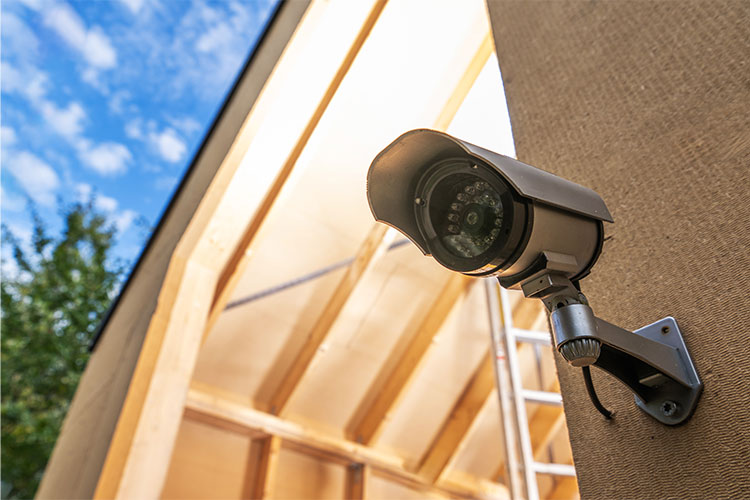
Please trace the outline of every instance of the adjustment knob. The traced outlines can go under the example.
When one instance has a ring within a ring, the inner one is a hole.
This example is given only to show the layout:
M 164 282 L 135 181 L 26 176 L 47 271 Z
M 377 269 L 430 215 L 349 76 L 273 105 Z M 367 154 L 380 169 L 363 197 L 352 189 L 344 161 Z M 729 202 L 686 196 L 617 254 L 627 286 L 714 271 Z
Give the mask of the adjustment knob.
M 559 351 L 563 357 L 567 361 L 572 365 L 578 367 L 588 366 L 597 361 L 601 351 L 601 344 L 599 340 L 588 338 L 580 338 L 571 340 L 560 346 Z

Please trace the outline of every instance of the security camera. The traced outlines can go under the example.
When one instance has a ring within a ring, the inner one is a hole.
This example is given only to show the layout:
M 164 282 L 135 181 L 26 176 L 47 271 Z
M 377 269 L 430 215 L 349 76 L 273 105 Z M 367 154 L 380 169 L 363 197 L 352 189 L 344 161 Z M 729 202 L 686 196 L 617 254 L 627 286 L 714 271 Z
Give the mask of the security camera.
M 591 190 L 511 158 L 487 150 L 437 131 L 421 129 L 404 133 L 377 156 L 369 169 L 367 187 L 370 206 L 375 219 L 396 228 L 411 240 L 424 254 L 433 256 L 440 264 L 453 271 L 473 276 L 497 276 L 505 287 L 511 287 L 543 269 L 551 256 L 568 279 L 577 280 L 585 276 L 596 261 L 602 248 L 603 234 L 602 221 L 612 222 L 611 216 L 601 197 Z
M 503 287 L 521 289 L 526 296 L 541 299 L 550 313 L 550 322 L 557 349 L 570 364 L 583 368 L 587 388 L 594 404 L 608 419 L 611 415 L 595 397 L 588 367 L 597 366 L 619 379 L 633 391 L 639 407 L 664 424 L 675 425 L 689 419 L 703 389 L 675 320 L 671 316 L 633 332 L 621 328 L 595 317 L 580 289 L 579 280 L 588 275 L 603 249 L 603 222 L 614 222 L 601 196 L 594 191 L 534 167 L 434 130 L 418 129 L 404 133 L 376 156 L 368 171 L 367 192 L 370 207 L 375 219 L 399 230 L 425 254 L 452 271 L 475 277 L 496 277 Z

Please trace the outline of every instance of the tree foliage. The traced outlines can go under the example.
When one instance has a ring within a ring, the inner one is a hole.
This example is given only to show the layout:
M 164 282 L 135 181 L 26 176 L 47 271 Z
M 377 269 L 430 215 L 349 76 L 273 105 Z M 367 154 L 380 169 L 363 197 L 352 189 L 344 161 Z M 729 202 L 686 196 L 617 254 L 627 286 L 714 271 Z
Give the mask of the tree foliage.
M 90 204 L 75 204 L 62 208 L 63 228 L 59 237 L 49 237 L 40 217 L 33 211 L 33 232 L 30 244 L 21 243 L 4 225 L 2 230 L 4 269 L 15 268 L 13 273 L 4 273 L 0 287 L 2 309 L 1 364 L 2 462 L 2 481 L 11 488 L 7 495 L 19 498 L 33 497 L 61 426 L 63 419 L 89 356 L 89 343 L 119 284 L 124 266 L 112 262 L 110 251 L 115 241 L 115 227 Z

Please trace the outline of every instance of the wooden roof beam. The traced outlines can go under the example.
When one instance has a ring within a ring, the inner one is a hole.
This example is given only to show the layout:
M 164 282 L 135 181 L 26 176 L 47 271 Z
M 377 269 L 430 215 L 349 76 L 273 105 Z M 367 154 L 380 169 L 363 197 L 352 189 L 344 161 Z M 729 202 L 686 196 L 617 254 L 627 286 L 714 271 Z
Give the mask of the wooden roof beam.
M 287 371 L 281 379 L 281 383 L 269 402 L 268 406 L 273 414 L 280 415 L 307 371 L 310 367 L 315 356 L 357 285 L 368 270 L 387 249 L 396 233 L 383 224 L 375 223 L 356 255 L 354 262 L 349 267 L 308 335 L 302 348 Z
M 390 243 L 390 239 L 384 242 L 385 226 L 377 223 L 366 239 L 352 264 L 318 319 L 300 352 L 285 375 L 280 385 L 268 405 L 273 414 L 280 415 L 312 363 L 318 350 L 347 301 L 365 272 Z M 464 73 L 435 122 L 435 128 L 445 130 L 453 119 L 459 108 L 482 70 L 493 50 L 492 39 L 488 32 Z M 249 238 L 241 250 L 243 262 L 247 260 L 246 250 L 253 239 Z M 235 282 L 242 271 L 238 267 L 233 273 Z M 222 310 L 228 300 L 228 295 L 221 304 Z
M 493 359 L 489 351 L 483 357 L 482 362 L 472 376 L 432 444 L 421 460 L 418 473 L 433 482 L 437 481 L 465 438 L 477 416 L 495 387 Z
M 386 378 L 382 386 L 378 390 L 377 395 L 367 409 L 362 414 L 362 419 L 353 426 L 351 434 L 356 441 L 366 444 L 370 443 L 377 437 L 388 414 L 395 407 L 419 369 L 431 344 L 459 297 L 463 296 L 472 282 L 471 278 L 458 274 L 452 274 L 446 285 L 425 314 L 421 323 L 412 336 L 409 344 L 392 371 Z
M 376 23 L 388 0 L 377 0 L 371 10 L 319 103 L 265 196 L 239 241 L 223 270 L 217 282 L 213 301 L 204 332 L 203 341 L 207 338 L 219 316 L 224 310 L 247 266 L 252 245 L 291 172 L 343 80 Z
M 439 492 L 447 496 L 478 497 L 490 486 L 496 490 L 500 486 L 494 483 L 486 486 L 485 481 L 451 481 L 450 485 L 433 485 L 420 476 L 406 471 L 404 459 L 358 443 L 321 433 L 310 428 L 255 409 L 212 392 L 203 385 L 201 389 L 190 388 L 185 407 L 185 416 L 213 426 L 219 421 L 227 422 L 220 428 L 229 429 L 245 428 L 244 433 L 260 433 L 277 437 L 284 441 L 295 445 L 297 449 L 311 449 L 315 455 L 328 456 L 351 463 L 361 463 L 369 466 L 376 472 L 401 483 L 420 490 Z

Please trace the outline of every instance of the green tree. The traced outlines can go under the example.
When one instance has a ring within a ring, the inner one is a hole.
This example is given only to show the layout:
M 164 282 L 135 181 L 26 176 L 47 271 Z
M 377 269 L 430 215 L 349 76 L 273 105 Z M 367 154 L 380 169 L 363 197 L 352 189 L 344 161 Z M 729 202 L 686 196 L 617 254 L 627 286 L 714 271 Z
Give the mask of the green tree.
M 68 205 L 62 209 L 64 223 L 61 235 L 53 238 L 48 235 L 43 222 L 32 206 L 33 232 L 30 244 L 22 244 L 4 225 L 2 231 L 4 268 L 15 268 L 13 273 L 4 273 L 0 287 L 2 310 L 1 329 L 2 481 L 9 489 L 4 496 L 19 498 L 33 497 L 56 439 L 69 404 L 89 356 L 88 347 L 94 333 L 117 290 L 124 269 L 123 265 L 112 262 L 110 251 L 115 241 L 115 227 L 89 203 Z

